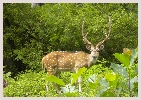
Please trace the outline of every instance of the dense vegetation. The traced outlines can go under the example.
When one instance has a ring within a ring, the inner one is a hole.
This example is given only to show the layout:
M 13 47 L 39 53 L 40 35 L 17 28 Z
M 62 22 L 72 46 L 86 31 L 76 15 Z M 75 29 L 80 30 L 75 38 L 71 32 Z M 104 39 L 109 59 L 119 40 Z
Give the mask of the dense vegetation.
M 16 3 L 8 4 L 4 3 L 3 6 L 3 64 L 4 68 L 3 75 L 5 80 L 8 81 L 8 86 L 4 90 L 4 96 L 27 96 L 31 97 L 48 96 L 84 96 L 88 97 L 95 96 L 134 96 L 138 96 L 138 80 L 137 82 L 138 74 L 138 50 L 136 49 L 138 46 L 138 4 L 133 3 L 121 4 L 112 3 L 110 4 L 102 4 L 92 3 L 80 4 L 82 3 L 66 4 L 57 3 L 51 4 L 45 4 L 41 6 L 33 7 L 29 4 Z M 71 77 L 77 79 L 72 73 L 66 72 L 61 74 L 62 81 L 58 79 L 59 84 L 63 84 L 62 91 L 65 93 L 60 95 L 56 94 L 52 84 L 50 86 L 51 90 L 47 92 L 45 86 L 47 81 L 51 81 L 41 69 L 41 60 L 43 56 L 52 51 L 61 51 L 59 50 L 68 51 L 83 51 L 88 52 L 82 39 L 81 33 L 81 29 L 82 21 L 85 21 L 85 25 L 84 29 L 85 33 L 88 32 L 87 38 L 95 45 L 100 41 L 105 38 L 105 33 L 108 33 L 108 17 L 111 16 L 112 22 L 112 31 L 110 37 L 104 44 L 104 50 L 100 51 L 99 61 L 92 67 L 86 71 L 82 68 L 79 74 L 82 74 L 83 83 L 82 84 L 82 93 L 77 93 L 77 87 L 71 86 L 70 83 Z M 130 54 L 123 52 L 123 48 L 130 48 Z M 71 87 L 71 92 L 67 92 L 67 86 Z M 70 80 L 68 80 L 69 76 Z

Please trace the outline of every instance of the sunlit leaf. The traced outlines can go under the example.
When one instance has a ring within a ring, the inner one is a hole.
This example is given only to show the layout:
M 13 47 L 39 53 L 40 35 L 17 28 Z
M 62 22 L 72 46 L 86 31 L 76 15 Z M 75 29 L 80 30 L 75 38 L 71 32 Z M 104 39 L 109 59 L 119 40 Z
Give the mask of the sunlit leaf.
M 130 56 L 126 54 L 123 53 L 123 54 L 116 53 L 114 54 L 115 58 L 116 58 L 123 64 L 127 67 L 129 66 L 130 62 Z
M 7 72 L 9 73 L 6 73 L 6 77 L 7 77 L 11 76 L 11 72 Z
M 65 96 L 70 97 L 75 97 L 76 96 L 76 92 L 71 92 L 73 93 L 67 92 L 69 93 L 65 93 Z
M 46 79 L 47 81 L 55 83 L 60 85 L 65 86 L 65 84 L 62 79 L 60 79 L 55 76 L 51 75 L 52 76 L 48 76 Z
M 95 87 L 95 83 L 89 82 L 89 85 L 91 89 L 94 89 Z
M 114 81 L 116 78 L 116 74 L 114 73 L 107 73 L 105 76 L 105 78 L 109 81 Z

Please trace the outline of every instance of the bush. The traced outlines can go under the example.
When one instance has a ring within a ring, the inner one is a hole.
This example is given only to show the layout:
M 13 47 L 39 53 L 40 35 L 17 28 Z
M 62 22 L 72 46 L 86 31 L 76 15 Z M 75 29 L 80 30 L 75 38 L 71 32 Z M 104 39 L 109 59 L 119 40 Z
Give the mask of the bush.
M 9 70 L 13 74 L 27 69 L 31 69 L 35 70 L 39 73 L 41 66 L 41 60 L 43 56 L 52 51 L 59 50 L 72 51 L 76 51 L 82 50 L 88 52 L 86 49 L 82 39 L 81 33 L 81 29 L 82 21 L 85 21 L 84 33 L 89 32 L 87 38 L 95 45 L 100 41 L 102 41 L 105 37 L 105 33 L 108 33 L 108 16 L 111 16 L 112 20 L 112 30 L 110 38 L 105 43 L 105 49 L 100 52 L 100 60 L 104 58 L 110 61 L 114 59 L 113 52 L 121 52 L 124 47 L 133 48 L 137 47 L 138 42 L 138 16 L 137 18 L 138 10 L 138 4 L 132 3 L 123 4 L 117 3 L 105 4 L 99 3 L 101 4 L 91 3 L 72 3 L 74 4 L 69 3 L 63 4 L 65 3 L 46 4 L 42 6 L 38 6 L 34 8 L 31 7 L 31 4 L 13 3 L 10 4 L 4 3 L 3 8 L 4 6 L 4 12 L 3 16 L 4 22 L 4 43 L 3 41 L 4 49 L 4 66 L 8 66 L 6 67 L 7 73 Z
M 133 49 L 131 55 L 127 55 L 126 53 L 118 54 L 120 53 L 115 53 L 114 56 L 122 63 L 120 64 L 111 63 L 111 64 L 110 68 L 104 68 L 102 64 L 95 65 L 86 71 L 86 68 L 83 68 L 79 69 L 78 73 L 72 73 L 72 74 L 68 72 L 66 73 L 61 73 L 61 79 L 58 78 L 54 76 L 47 76 L 47 74 L 42 72 L 36 73 L 37 72 L 27 71 L 26 73 L 20 74 L 16 77 L 13 79 L 9 77 L 10 73 L 4 74 L 4 78 L 9 82 L 9 85 L 5 88 L 4 89 L 4 96 L 13 97 L 52 97 L 56 96 L 71 97 L 118 97 L 137 97 L 138 95 L 138 72 L 137 70 L 138 66 L 138 62 L 136 62 L 138 57 L 138 53 L 137 49 Z M 80 94 L 78 91 L 78 85 L 74 87 L 73 83 L 77 80 L 80 75 L 81 75 L 83 80 L 82 85 L 82 91 Z M 61 85 L 62 94 L 56 94 L 56 91 L 52 83 L 55 83 Z M 47 82 L 51 82 L 49 86 L 49 91 L 46 90 L 46 88 Z M 131 62 L 127 64 L 127 62 Z

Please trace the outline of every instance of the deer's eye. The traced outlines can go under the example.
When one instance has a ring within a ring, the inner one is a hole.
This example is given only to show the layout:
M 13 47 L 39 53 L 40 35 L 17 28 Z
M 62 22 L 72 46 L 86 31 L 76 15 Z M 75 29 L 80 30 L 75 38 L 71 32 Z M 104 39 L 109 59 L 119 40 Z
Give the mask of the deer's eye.
M 97 52 L 101 50 L 97 49 L 96 49 Z
M 103 49 L 104 49 L 104 45 L 100 45 L 99 47 L 99 51 Z

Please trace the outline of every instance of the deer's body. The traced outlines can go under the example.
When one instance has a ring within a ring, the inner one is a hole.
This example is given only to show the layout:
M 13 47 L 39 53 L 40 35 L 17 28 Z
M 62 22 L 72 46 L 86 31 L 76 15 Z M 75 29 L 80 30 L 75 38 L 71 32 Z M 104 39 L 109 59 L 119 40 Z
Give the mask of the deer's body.
M 98 57 L 99 53 L 97 53 L 94 55 L 86 53 L 82 51 L 74 52 L 70 52 L 60 51 L 58 52 L 57 50 L 56 52 L 52 52 L 47 55 L 44 58 L 43 56 L 42 63 L 42 69 L 45 69 L 46 68 L 49 73 L 50 71 L 50 74 L 54 74 L 58 71 L 63 71 L 76 72 L 79 68 L 84 67 L 88 68 L 92 66 L 96 61 Z
M 110 24 L 109 29 L 109 33 L 106 37 L 105 39 L 100 42 L 95 46 L 89 41 L 88 41 L 86 37 L 87 35 L 88 34 L 84 35 L 84 22 L 83 20 L 82 27 L 82 32 L 83 40 L 86 45 L 86 47 L 91 53 L 89 54 L 82 51 L 74 52 L 70 52 L 60 51 L 52 52 L 48 54 L 42 58 L 42 68 L 44 71 L 46 67 L 48 74 L 48 75 L 52 75 L 59 76 L 60 72 L 63 71 L 76 72 L 77 74 L 78 69 L 82 67 L 90 68 L 93 64 L 95 64 L 99 55 L 99 51 L 103 49 L 104 48 L 103 44 L 108 38 L 110 34 L 111 30 L 111 23 Z M 79 83 L 79 92 L 81 92 L 81 80 L 80 78 L 78 79 Z M 57 88 L 58 93 L 60 93 L 60 91 L 58 91 L 58 85 Z M 109 17 L 109 22 L 112 22 L 111 21 Z M 47 89 L 48 91 L 48 87 L 47 85 Z

